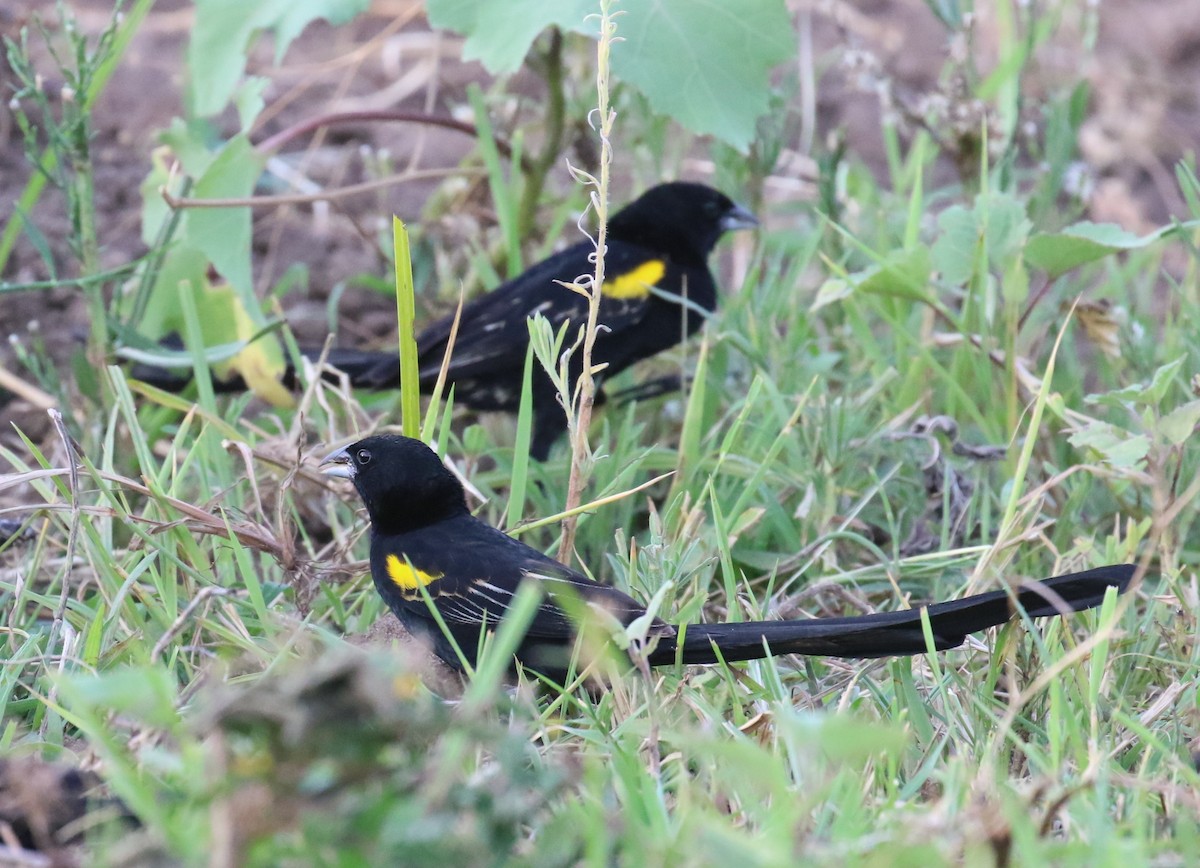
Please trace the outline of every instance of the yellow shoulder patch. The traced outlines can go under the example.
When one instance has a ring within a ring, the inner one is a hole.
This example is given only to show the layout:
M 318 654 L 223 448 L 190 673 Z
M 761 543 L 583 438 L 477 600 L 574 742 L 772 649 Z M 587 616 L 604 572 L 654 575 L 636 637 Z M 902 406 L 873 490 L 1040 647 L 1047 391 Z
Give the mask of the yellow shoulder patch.
M 655 259 L 646 262 L 627 272 L 605 279 L 602 294 L 607 297 L 624 300 L 647 298 L 650 294 L 650 290 L 665 276 L 666 266 L 664 261 Z
M 389 554 L 386 559 L 386 568 L 389 577 L 395 585 L 404 590 L 416 590 L 421 587 L 426 586 L 443 577 L 442 573 L 432 574 L 414 568 L 398 556 Z

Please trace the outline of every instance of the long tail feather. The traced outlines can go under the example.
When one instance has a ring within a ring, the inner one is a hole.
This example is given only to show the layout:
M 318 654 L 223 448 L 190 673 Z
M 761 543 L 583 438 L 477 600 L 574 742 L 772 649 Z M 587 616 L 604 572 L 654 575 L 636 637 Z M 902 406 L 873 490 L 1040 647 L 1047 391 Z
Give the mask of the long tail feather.
M 862 658 L 911 655 L 927 651 L 919 608 L 861 616 L 828 618 L 799 621 L 769 621 L 695 625 L 686 627 L 681 650 L 674 639 L 662 639 L 649 657 L 650 665 L 667 665 L 679 660 L 688 664 L 714 664 L 719 658 L 731 662 L 766 657 L 768 645 L 772 654 L 794 654 Z M 1017 591 L 1016 600 L 1030 617 L 1042 618 L 1100 606 L 1108 586 L 1124 593 L 1136 569 L 1131 565 L 1113 565 L 1024 584 Z M 967 635 L 1008 621 L 1014 612 L 1012 595 L 1006 591 L 997 591 L 926 606 L 936 649 L 943 650 L 961 645 Z
M 397 389 L 399 381 L 399 355 L 395 352 L 334 348 L 326 355 L 326 362 L 348 376 L 352 388 L 374 390 Z M 133 378 L 172 393 L 182 392 L 192 382 L 192 371 L 188 368 L 168 368 L 146 363 L 136 363 L 130 372 Z M 247 390 L 247 384 L 241 376 L 235 374 L 226 379 L 213 378 L 213 388 L 218 393 L 239 393 Z M 289 389 L 296 387 L 296 371 L 289 361 L 281 377 L 281 382 Z M 323 350 L 319 347 L 301 347 L 300 354 L 314 363 L 321 357 Z M 164 349 L 183 350 L 182 341 L 175 335 L 160 341 Z

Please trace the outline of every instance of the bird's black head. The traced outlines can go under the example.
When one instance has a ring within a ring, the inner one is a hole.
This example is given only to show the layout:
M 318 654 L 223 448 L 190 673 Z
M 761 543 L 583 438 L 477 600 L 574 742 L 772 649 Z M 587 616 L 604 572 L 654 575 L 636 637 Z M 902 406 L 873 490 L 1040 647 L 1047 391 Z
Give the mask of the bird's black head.
M 320 464 L 325 474 L 352 479 L 366 507 L 375 533 L 405 532 L 435 523 L 468 511 L 462 485 L 431 449 L 418 440 L 398 435 L 378 435 L 365 438 L 330 454 Z
M 754 227 L 759 223 L 748 210 L 736 204 L 722 193 L 703 184 L 687 182 L 670 182 L 655 186 L 614 215 L 609 222 L 608 231 L 611 238 L 661 250 L 670 254 L 678 260 L 692 264 L 703 264 L 722 234 L 727 231 Z

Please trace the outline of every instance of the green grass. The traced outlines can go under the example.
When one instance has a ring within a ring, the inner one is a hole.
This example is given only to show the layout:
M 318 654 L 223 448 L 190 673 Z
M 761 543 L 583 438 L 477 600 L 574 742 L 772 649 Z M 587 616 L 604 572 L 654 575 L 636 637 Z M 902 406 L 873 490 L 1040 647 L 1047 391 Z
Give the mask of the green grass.
M 1193 378 L 1200 364 L 1195 246 L 1177 238 L 1077 269 L 1056 280 L 1036 305 L 1023 291 L 1041 279 L 1007 251 L 1006 203 L 982 199 L 980 228 L 958 260 L 964 277 L 904 283 L 920 245 L 934 245 L 947 204 L 976 205 L 961 188 L 930 190 L 921 170 L 937 147 L 925 139 L 907 156 L 894 136 L 893 189 L 849 166 L 839 224 L 770 207 L 741 285 L 730 285 L 703 337 L 608 384 L 681 368 L 696 375 L 685 393 L 636 407 L 608 407 L 589 432 L 598 460 L 583 500 L 607 502 L 581 515 L 575 545 L 585 570 L 648 601 L 666 587 L 663 616 L 680 623 L 892 608 L 1103 563 L 1139 561 L 1150 567 L 1138 591 L 1067 620 L 1011 625 L 934 658 L 864 661 L 782 659 L 620 676 L 605 693 L 503 685 L 505 630 L 492 641 L 461 704 L 446 703 L 422 684 L 423 660 L 403 643 L 353 647 L 385 611 L 365 572 L 364 522 L 355 497 L 314 470 L 327 445 L 366 429 L 390 400 L 363 405 L 327 383 L 310 383 L 293 410 L 273 410 L 201 389 L 194 402 L 129 383 L 119 368 L 104 370 L 103 412 L 63 408 L 80 451 L 62 441 L 0 452 L 0 490 L 21 487 L 35 537 L 0 549 L 0 742 L 6 752 L 90 763 L 145 827 L 140 833 L 101 817 L 89 840 L 90 864 L 126 864 L 154 852 L 181 864 L 318 865 L 1102 865 L 1183 864 L 1200 846 L 1196 809 L 1200 666 L 1195 589 L 1200 550 Z M 566 499 L 567 449 L 542 466 L 527 462 L 528 424 L 433 413 L 425 427 L 484 497 L 480 517 L 505 528 L 560 512 Z M 1110 301 L 1117 314 L 1115 354 L 1106 355 L 1065 308 L 1078 295 Z M 993 462 L 954 454 L 950 437 L 907 436 L 920 415 L 954 419 L 964 445 L 1002 447 Z M 1007 204 L 1040 215 L 1054 199 L 1025 178 Z M 517 528 L 528 544 L 555 550 L 558 524 Z M 1172 279 L 1161 262 L 1168 244 L 1182 248 L 1188 273 Z M 930 493 L 927 466 L 965 496 Z M 856 288 L 826 304 L 831 276 Z M 499 213 L 511 228 L 516 186 Z M 1152 297 L 1170 288 L 1169 317 Z M 1038 231 L 1070 222 L 1048 213 Z M 519 254 L 505 228 L 505 257 Z M 919 525 L 929 545 L 911 545 Z
M 354 498 L 315 479 L 312 456 L 362 423 L 352 398 L 315 383 L 302 400 L 306 415 L 253 414 L 210 397 L 164 424 L 161 407 L 179 400 L 130 394 L 121 371 L 109 369 L 115 402 L 109 415 L 83 423 L 78 489 L 59 471 L 66 460 L 6 452 L 10 481 L 31 485 L 42 503 L 36 540 L 5 552 L 4 741 L 16 753 L 99 755 L 106 781 L 148 827 L 155 845 L 187 861 L 239 824 L 239 800 L 265 786 L 284 807 L 236 840 L 244 864 L 349 863 L 519 860 L 535 864 L 783 864 L 801 853 L 807 864 L 985 863 L 1003 851 L 1017 864 L 1112 864 L 1183 852 L 1198 830 L 1187 801 L 1199 781 L 1187 749 L 1195 733 L 1198 663 L 1188 588 L 1195 577 L 1195 502 L 1186 503 L 1169 529 L 1152 523 L 1195 471 L 1195 455 L 1156 444 L 1154 461 L 1123 468 L 1069 444 L 1061 432 L 1066 411 L 1103 415 L 1126 428 L 1154 414 L 1083 402 L 1081 395 L 1148 381 L 1166 353 L 1195 353 L 1194 337 L 1163 325 L 1122 331 L 1122 358 L 1099 361 L 1069 325 L 1052 381 L 1062 408 L 1029 435 L 1031 395 L 1011 433 L 1003 395 L 1007 372 L 966 345 L 939 350 L 919 331 L 920 304 L 868 296 L 810 313 L 813 244 L 783 231 L 763 237 L 748 285 L 733 288 L 707 334 L 703 377 L 670 413 L 655 406 L 611 411 L 592 429 L 599 454 L 592 496 L 624 491 L 658 473 L 675 470 L 673 478 L 582 517 L 577 546 L 589 571 L 646 599 L 670 583 L 666 614 L 674 619 L 765 617 L 820 581 L 838 584 L 881 608 L 961 594 L 968 587 L 1146 556 L 1154 564 L 1146 587 L 1108 609 L 1039 625 L 1007 627 L 973 647 L 930 658 L 877 662 L 780 660 L 624 677 L 605 695 L 504 692 L 496 665 L 483 665 L 468 706 L 446 707 L 406 674 L 415 665 L 404 652 L 381 650 L 343 664 L 369 685 L 345 708 L 308 709 L 331 660 L 345 660 L 345 640 L 382 614 L 359 561 L 366 552 Z M 935 553 L 901 556 L 898 546 L 928 506 L 920 466 L 929 455 L 927 441 L 889 438 L 917 413 L 939 414 L 961 399 L 974 401 L 974 413 L 959 415 L 964 442 L 1008 445 L 1007 458 L 990 464 L 951 457 L 946 467 L 972 483 L 965 540 L 943 526 Z M 488 499 L 481 516 L 503 523 L 513 452 L 484 428 L 441 430 L 442 443 Z M 565 449 L 524 484 L 527 518 L 561 508 Z M 1128 304 L 1146 281 L 1148 267 L 1096 270 L 1114 301 Z M 1045 371 L 1050 343 L 1029 337 L 1031 371 Z M 546 525 L 523 534 L 531 544 L 553 548 L 557 529 Z M 109 828 L 100 853 L 124 854 L 125 836 Z M 1169 383 L 1158 411 L 1185 399 L 1180 383 Z M 254 709 L 250 723 L 228 720 L 230 703 Z M 418 738 L 394 717 L 426 720 Z

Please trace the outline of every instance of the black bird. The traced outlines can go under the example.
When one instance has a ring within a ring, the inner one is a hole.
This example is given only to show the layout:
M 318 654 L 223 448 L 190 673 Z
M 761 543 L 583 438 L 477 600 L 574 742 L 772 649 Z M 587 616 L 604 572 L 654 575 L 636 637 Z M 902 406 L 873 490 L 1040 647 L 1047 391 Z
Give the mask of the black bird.
M 697 183 L 673 182 L 654 187 L 609 219 L 604 280 L 598 322 L 605 327 L 597 336 L 592 359 L 607 366 L 599 378 L 613 376 L 636 362 L 668 349 L 696 331 L 717 305 L 717 288 L 706 262 L 723 232 L 758 225 L 752 214 L 717 191 Z M 520 398 L 528 337 L 527 321 L 535 312 L 544 315 L 556 329 L 570 322 L 567 341 L 573 341 L 587 314 L 587 299 L 555 282 L 570 282 L 593 271 L 594 243 L 585 239 L 554 255 L 464 307 L 449 366 L 448 381 L 454 384 L 456 404 L 479 410 L 517 411 Z M 531 455 L 543 461 L 552 445 L 568 426 L 550 379 L 539 369 L 531 384 L 534 422 Z M 448 317 L 424 330 L 418 339 L 422 386 L 433 386 L 445 354 L 453 317 Z M 573 384 L 582 370 L 579 352 L 572 355 L 570 375 Z M 597 404 L 605 401 L 602 391 L 597 394 Z
M 633 364 L 676 345 L 696 331 L 717 305 L 717 288 L 706 260 L 724 232 L 758 225 L 753 215 L 718 191 L 699 183 L 671 182 L 657 185 L 609 218 L 603 287 L 599 316 L 600 330 L 593 352 L 594 362 L 607 364 L 598 379 L 613 376 Z M 594 272 L 592 240 L 583 240 L 553 255 L 464 306 L 448 369 L 447 386 L 453 385 L 456 404 L 476 410 L 517 412 L 522 389 L 528 334 L 527 320 L 537 312 L 545 316 L 556 329 L 569 322 L 568 343 L 573 341 L 587 314 L 587 299 L 557 282 L 571 282 Z M 353 387 L 392 390 L 400 383 L 398 354 L 335 348 L 327 361 L 347 374 Z M 534 459 L 545 460 L 554 442 L 567 430 L 566 419 L 549 378 L 538 367 L 532 385 L 534 423 L 531 450 Z M 421 390 L 431 392 L 443 363 L 453 320 L 452 314 L 426 328 L 417 337 Z M 138 364 L 133 377 L 176 392 L 190 382 L 190 375 Z M 243 391 L 245 382 L 239 376 L 213 385 L 219 391 Z M 579 352 L 573 355 L 570 372 L 572 384 L 582 370 Z M 289 368 L 282 379 L 289 388 L 295 387 L 295 372 Z M 321 351 L 306 349 L 301 352 L 315 361 Z M 606 401 L 601 390 L 596 403 Z
M 561 683 L 565 679 L 578 630 L 578 620 L 566 614 L 586 608 L 602 609 L 626 627 L 645 613 L 644 607 L 620 590 L 595 582 L 477 519 L 468 511 L 462 486 L 428 447 L 416 440 L 394 435 L 370 436 L 331 454 L 321 463 L 327 474 L 352 479 L 367 509 L 371 526 L 370 564 L 375 587 L 409 632 L 429 640 L 436 654 L 454 669 L 463 668 L 453 646 L 437 625 L 422 594 L 424 587 L 469 664 L 474 665 L 482 631 L 494 629 L 505 615 L 523 581 L 539 582 L 545 595 L 515 656 L 520 663 Z M 684 630 L 655 618 L 648 633 L 657 640 L 646 656 L 650 666 L 750 660 L 783 653 L 861 658 L 919 654 L 927 650 L 919 608 L 854 617 L 690 625 Z M 1047 617 L 1099 606 L 1109 586 L 1125 591 L 1135 567 L 1117 564 L 1021 585 L 1015 598 L 1031 617 Z M 1014 611 L 1011 596 L 1004 590 L 926 606 L 936 649 L 959 646 L 968 634 L 1009 621 Z

